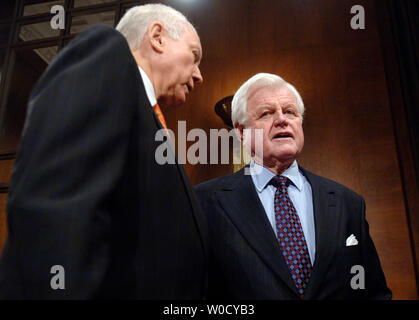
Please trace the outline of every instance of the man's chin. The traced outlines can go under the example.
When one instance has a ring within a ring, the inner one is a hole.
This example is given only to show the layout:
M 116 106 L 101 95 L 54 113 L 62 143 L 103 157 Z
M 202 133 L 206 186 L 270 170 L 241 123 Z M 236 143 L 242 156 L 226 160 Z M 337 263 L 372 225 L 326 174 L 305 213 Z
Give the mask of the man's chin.
M 282 153 L 275 154 L 269 155 L 271 156 L 264 155 L 264 163 L 268 163 L 272 164 L 279 163 L 291 163 L 296 159 L 297 155 L 297 153 L 295 152 L 280 152 Z
M 186 102 L 186 94 L 184 94 L 174 97 L 173 106 L 178 107 L 182 105 Z

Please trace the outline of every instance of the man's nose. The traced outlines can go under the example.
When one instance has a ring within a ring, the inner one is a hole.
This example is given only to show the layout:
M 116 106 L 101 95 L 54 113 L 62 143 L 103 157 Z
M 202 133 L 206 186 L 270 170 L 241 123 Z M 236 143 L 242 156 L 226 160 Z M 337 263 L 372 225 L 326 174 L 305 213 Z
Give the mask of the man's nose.
M 287 121 L 287 120 L 286 116 L 282 113 L 282 110 L 277 110 L 274 115 L 274 125 L 277 126 L 282 126 L 286 125 Z
M 192 76 L 193 78 L 194 83 L 197 84 L 202 84 L 203 80 L 203 78 L 200 71 L 199 67 L 196 67 Z

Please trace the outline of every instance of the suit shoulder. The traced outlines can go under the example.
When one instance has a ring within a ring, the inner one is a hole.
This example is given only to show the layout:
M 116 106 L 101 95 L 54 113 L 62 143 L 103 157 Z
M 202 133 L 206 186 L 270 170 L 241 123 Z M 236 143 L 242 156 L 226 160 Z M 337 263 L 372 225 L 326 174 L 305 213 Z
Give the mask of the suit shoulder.
M 311 183 L 317 183 L 323 186 L 328 189 L 332 190 L 347 197 L 353 198 L 354 200 L 363 201 L 363 197 L 357 193 L 346 186 L 336 181 L 330 179 L 310 172 L 304 169 L 300 168 L 303 173 L 309 181 Z
M 87 70 L 87 76 L 97 67 L 103 75 L 105 72 L 112 73 L 114 78 L 125 75 L 122 73 L 129 69 L 134 73 L 138 72 L 134 58 L 132 56 L 127 42 L 120 32 L 111 27 L 104 25 L 96 25 L 87 29 L 75 37 L 53 60 L 40 80 L 47 78 L 56 80 L 57 75 L 64 74 L 68 75 L 73 78 L 77 71 L 83 70 Z
M 81 59 L 85 58 L 91 63 L 95 63 L 99 56 L 107 55 L 111 57 L 120 54 L 127 55 L 130 51 L 128 43 L 122 34 L 115 29 L 106 25 L 102 25 L 98 24 L 88 28 L 79 34 L 67 45 L 59 53 L 53 60 L 48 69 L 57 64 L 57 61 L 61 62 L 64 60 L 72 62 L 77 62 Z M 131 57 L 133 61 L 135 60 Z
M 229 187 L 230 186 L 235 184 L 237 180 L 241 178 L 243 174 L 242 170 L 238 171 L 238 172 L 220 177 L 209 180 L 201 183 L 193 187 L 197 193 L 206 193 L 218 190 Z
M 95 25 L 87 29 L 76 36 L 62 51 L 73 51 L 70 49 L 77 48 L 76 50 L 80 50 L 94 53 L 96 57 L 99 52 L 106 52 L 119 51 L 130 52 L 129 45 L 125 38 L 120 32 L 113 28 L 106 25 L 102 25 L 98 24 L 100 25 Z
M 123 118 L 130 117 L 135 108 L 141 86 L 141 77 L 135 60 L 131 53 L 127 42 L 120 32 L 108 26 L 102 25 L 96 25 L 89 28 L 78 35 L 64 48 L 60 51 L 47 68 L 38 81 L 31 93 L 28 106 L 28 119 L 34 110 L 51 113 L 51 106 L 67 106 L 66 108 L 79 115 L 89 112 L 110 112 L 118 104 L 118 110 L 124 110 L 125 114 L 119 113 Z M 69 95 L 72 99 L 63 99 Z
M 101 24 L 97 24 L 88 28 L 77 36 L 77 38 L 96 37 L 102 37 L 104 36 L 108 38 L 113 37 L 123 39 L 125 39 L 121 33 L 114 28 L 110 27 L 111 26 Z

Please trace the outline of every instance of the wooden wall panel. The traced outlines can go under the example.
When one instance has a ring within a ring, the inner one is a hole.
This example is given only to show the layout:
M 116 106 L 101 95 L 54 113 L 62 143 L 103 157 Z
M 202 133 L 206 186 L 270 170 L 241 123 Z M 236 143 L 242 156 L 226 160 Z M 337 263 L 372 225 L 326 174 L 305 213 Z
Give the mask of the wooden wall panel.
M 0 182 L 9 182 L 9 181 L 11 177 L 14 161 L 14 159 L 9 159 L 5 160 L 0 160 L 1 165 L 0 166 Z
M 0 193 L 0 254 L 1 254 L 4 247 L 7 236 L 7 220 L 5 206 L 6 208 L 7 197 L 7 193 Z
M 7 225 L 6 212 L 5 208 L 6 208 L 7 193 L 0 193 L 0 253 L 1 255 L 7 235 Z M 9 182 L 11 177 L 14 161 L 14 159 L 9 159 L 7 160 L 0 160 L 0 182 Z
M 397 33 L 400 41 L 395 41 L 395 38 L 387 36 L 394 33 L 394 27 L 389 16 L 394 14 L 395 5 L 403 7 L 403 9 L 398 8 L 396 15 L 400 15 L 401 10 L 413 15 L 415 11 L 407 12 L 416 2 L 410 0 L 402 2 L 392 0 L 384 2 L 376 2 L 377 10 L 377 16 L 380 29 L 381 43 L 383 51 L 383 62 L 385 66 L 387 87 L 390 102 L 393 125 L 395 130 L 395 137 L 398 153 L 401 179 L 405 197 L 405 206 L 408 212 L 408 222 L 410 230 L 413 254 L 416 260 L 416 278 L 418 286 L 419 284 L 419 186 L 417 177 L 418 167 L 415 168 L 414 151 L 412 147 L 414 147 L 409 131 L 411 130 L 408 122 L 414 121 L 412 117 L 408 118 L 407 106 L 404 99 L 405 93 L 402 91 L 409 90 L 414 91 L 418 84 L 407 87 L 402 84 L 401 77 L 406 76 L 400 70 L 400 59 L 404 60 L 403 65 L 409 66 L 409 60 L 402 57 L 397 58 L 397 53 L 396 49 L 400 44 L 413 46 L 415 42 L 407 42 L 409 36 L 405 34 L 406 29 L 413 33 L 414 28 L 412 29 L 408 26 L 409 20 L 404 17 L 402 21 L 396 20 L 398 26 Z M 411 107 L 415 108 L 418 105 L 410 102 Z M 399 29 L 401 25 L 404 29 Z M 403 34 L 403 39 L 399 38 Z M 409 81 L 405 79 L 404 82 Z
M 303 152 L 298 160 L 301 165 L 314 172 L 342 183 L 363 196 L 367 205 L 367 219 L 389 284 L 396 299 L 418 299 L 413 260 L 392 120 L 374 1 L 326 0 L 322 1 L 268 0 L 253 1 L 249 0 L 231 1 L 214 0 L 184 4 L 177 1 L 165 2 L 187 13 L 196 26 L 201 38 L 204 54 L 201 66 L 204 82 L 190 97 L 186 105 L 179 108 L 164 110 L 169 127 L 176 130 L 178 120 L 187 120 L 187 129 L 202 128 L 208 133 L 210 128 L 221 128 L 225 127 L 214 111 L 214 104 L 222 98 L 235 92 L 240 85 L 252 75 L 258 72 L 269 72 L 278 74 L 297 87 L 307 107 L 304 121 L 305 145 Z M 194 184 L 232 172 L 232 165 L 187 165 L 186 170 Z M 366 15 L 366 30 L 352 30 L 350 26 L 350 7 L 356 4 L 363 5 Z
M 396 299 L 418 299 L 411 244 L 393 126 L 391 106 L 385 72 L 386 66 L 383 60 L 374 1 L 360 0 L 329 0 L 315 1 L 293 0 L 235 0 L 187 1 L 169 0 L 164 1 L 144 1 L 166 3 L 186 13 L 194 23 L 200 35 L 204 51 L 201 67 L 204 82 L 189 98 L 187 104 L 181 107 L 163 110 L 169 127 L 176 132 L 178 120 L 186 120 L 188 130 L 200 127 L 208 133 L 211 128 L 226 128 L 214 111 L 214 104 L 223 97 L 233 94 L 242 83 L 257 72 L 268 72 L 278 74 L 297 87 L 307 107 L 304 122 L 305 146 L 298 162 L 309 170 L 342 183 L 365 197 L 367 208 L 367 219 L 390 287 Z M 185 164 L 186 170 L 193 184 L 233 172 L 233 165 L 195 165 Z M 350 26 L 350 7 L 357 4 L 364 6 L 366 15 L 366 30 L 352 30 Z M 5 238 L 5 216 L 3 211 L 0 215 L 0 247 Z M 5 208 L 6 195 L 0 193 L 0 207 Z

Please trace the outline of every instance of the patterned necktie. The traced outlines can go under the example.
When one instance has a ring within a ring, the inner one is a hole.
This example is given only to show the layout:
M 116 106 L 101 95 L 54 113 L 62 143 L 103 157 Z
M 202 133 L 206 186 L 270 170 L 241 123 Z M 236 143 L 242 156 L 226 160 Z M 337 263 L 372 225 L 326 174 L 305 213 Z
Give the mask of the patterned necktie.
M 288 194 L 287 185 L 288 179 L 283 176 L 276 176 L 272 178 L 271 182 L 277 189 L 275 193 L 274 204 L 277 236 L 282 252 L 290 271 L 293 280 L 296 286 L 301 298 L 303 298 L 309 279 L 312 268 L 308 250 L 302 227 L 294 206 L 291 201 Z
M 163 128 L 164 128 L 167 135 L 170 139 L 169 131 L 168 131 L 166 123 L 164 117 L 158 104 L 156 104 L 153 108 L 155 113 Z

